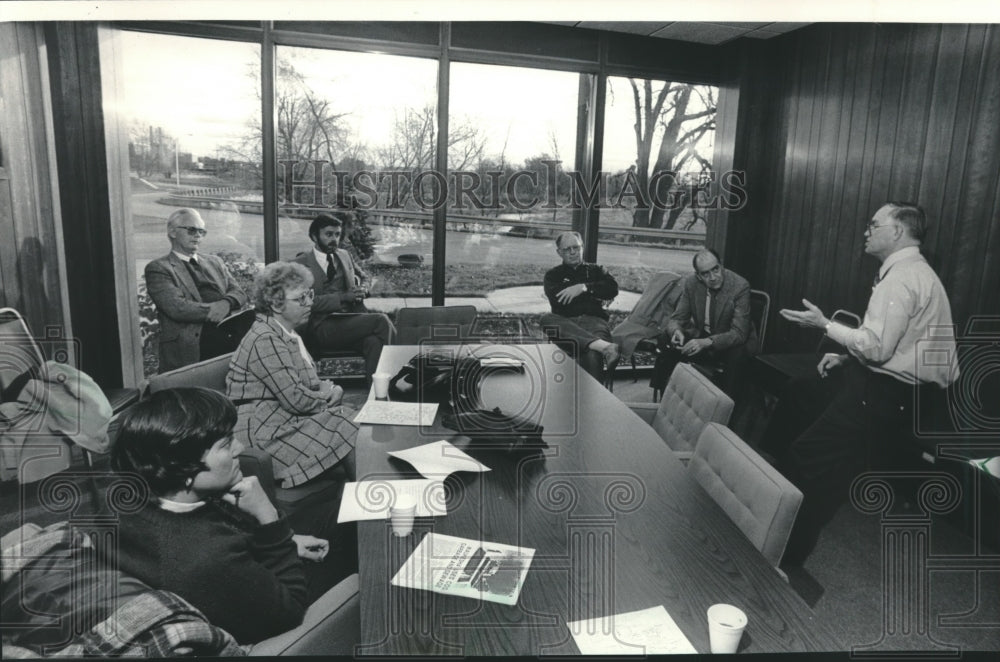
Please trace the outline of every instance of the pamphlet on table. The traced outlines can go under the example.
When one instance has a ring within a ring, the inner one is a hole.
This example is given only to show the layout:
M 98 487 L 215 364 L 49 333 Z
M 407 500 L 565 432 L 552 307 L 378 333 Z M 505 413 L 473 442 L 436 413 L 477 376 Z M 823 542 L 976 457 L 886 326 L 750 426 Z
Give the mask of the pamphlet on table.
M 427 534 L 391 581 L 391 585 L 427 590 L 443 594 L 479 599 L 509 605 L 516 604 L 535 550 L 527 548 L 455 537 L 431 532 Z
M 445 440 L 435 442 L 400 451 L 388 451 L 389 455 L 408 462 L 425 477 L 442 479 L 456 471 L 484 472 L 492 470 Z
M 441 480 L 419 479 L 410 480 L 377 480 L 345 483 L 338 519 L 338 523 L 363 520 L 389 519 L 390 509 L 398 496 L 405 494 L 413 496 L 417 503 L 415 517 L 443 516 L 447 514 L 444 485 Z
M 638 655 L 661 654 L 697 654 L 696 650 L 676 624 L 663 605 L 643 610 L 566 623 L 582 655 Z
M 368 400 L 363 406 L 354 419 L 355 423 L 410 426 L 432 426 L 439 405 L 435 403 L 407 402 Z

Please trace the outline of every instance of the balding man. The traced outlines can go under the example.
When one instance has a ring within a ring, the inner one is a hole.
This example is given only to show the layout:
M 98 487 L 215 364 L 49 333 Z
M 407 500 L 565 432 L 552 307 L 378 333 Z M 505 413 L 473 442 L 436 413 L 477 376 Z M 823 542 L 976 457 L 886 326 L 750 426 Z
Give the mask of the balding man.
M 156 305 L 159 324 L 159 372 L 164 372 L 230 351 L 230 339 L 219 330 L 218 323 L 232 313 L 239 311 L 247 303 L 247 296 L 231 276 L 221 259 L 213 255 L 198 255 L 198 248 L 207 231 L 203 220 L 197 210 L 186 208 L 173 212 L 167 221 L 167 235 L 171 244 L 170 253 L 147 264 L 145 274 L 147 290 Z
M 687 276 L 680 283 L 681 293 L 674 311 L 668 320 L 666 333 L 660 340 L 661 351 L 657 359 L 650 386 L 662 391 L 677 362 L 691 362 L 723 366 L 721 388 L 734 399 L 741 371 L 748 355 L 757 352 L 757 333 L 750 319 L 750 285 L 746 279 L 732 271 L 724 268 L 717 254 L 712 249 L 702 249 L 693 256 L 694 273 Z
M 578 232 L 564 232 L 556 237 L 556 250 L 563 263 L 545 273 L 543 285 L 545 295 L 549 299 L 552 312 L 542 316 L 540 323 L 554 341 L 572 353 L 580 365 L 598 381 L 602 381 L 604 363 L 611 369 L 617 362 L 620 347 L 612 341 L 608 312 L 604 307 L 619 294 L 617 282 L 603 267 L 583 261 L 583 240 Z
M 959 375 L 950 304 L 942 283 L 918 250 L 927 230 L 925 211 L 913 203 L 891 202 L 882 206 L 869 221 L 865 234 L 865 252 L 881 262 L 862 325 L 857 330 L 827 319 L 819 308 L 803 298 L 804 311 L 780 310 L 782 317 L 803 326 L 820 328 L 847 351 L 841 354 L 826 354 L 817 367 L 821 377 L 833 370 L 842 370 L 844 386 L 815 422 L 793 442 L 787 454 L 779 460 L 779 467 L 805 494 L 784 558 L 784 564 L 799 565 L 812 549 L 823 525 L 832 518 L 840 504 L 847 499 L 851 480 L 864 469 L 898 468 L 898 452 L 913 436 L 915 403 L 929 404 L 943 397 L 945 390 Z

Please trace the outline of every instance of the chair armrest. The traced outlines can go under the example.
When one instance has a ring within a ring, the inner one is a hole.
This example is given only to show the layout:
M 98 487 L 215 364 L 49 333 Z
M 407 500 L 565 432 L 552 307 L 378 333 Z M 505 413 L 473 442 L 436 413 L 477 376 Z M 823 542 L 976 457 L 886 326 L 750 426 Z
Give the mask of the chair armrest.
M 290 655 L 353 655 L 355 646 L 360 638 L 360 614 L 359 579 L 356 573 L 343 580 L 324 594 L 308 607 L 301 625 L 289 631 L 255 644 L 248 653 L 253 656 Z
M 654 418 L 655 414 L 659 407 L 658 403 L 625 402 L 625 404 L 635 413 L 648 424 L 651 425 Z

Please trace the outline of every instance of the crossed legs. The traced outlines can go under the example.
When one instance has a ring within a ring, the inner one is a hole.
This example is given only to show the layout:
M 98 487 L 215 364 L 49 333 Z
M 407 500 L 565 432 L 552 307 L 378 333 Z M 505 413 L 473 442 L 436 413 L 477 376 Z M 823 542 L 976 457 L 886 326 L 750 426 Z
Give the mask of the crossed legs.
M 619 351 L 618 345 L 612 342 L 611 331 L 607 320 L 597 317 L 586 315 L 570 318 L 550 313 L 541 316 L 540 323 L 547 336 L 556 344 L 571 354 L 586 372 L 602 383 L 604 363 L 611 367 L 617 362 Z

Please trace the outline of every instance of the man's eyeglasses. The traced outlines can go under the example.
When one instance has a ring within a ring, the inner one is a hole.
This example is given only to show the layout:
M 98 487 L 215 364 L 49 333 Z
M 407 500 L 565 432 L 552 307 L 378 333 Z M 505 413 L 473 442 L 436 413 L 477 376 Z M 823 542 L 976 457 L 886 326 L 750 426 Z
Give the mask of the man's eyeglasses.
M 891 223 L 877 224 L 873 221 L 869 221 L 866 226 L 866 230 L 869 234 L 873 234 L 875 230 L 883 227 L 887 227 L 892 225 Z
M 185 230 L 189 236 L 193 237 L 198 236 L 204 237 L 207 233 L 207 229 L 200 228 L 193 226 L 176 226 L 175 229 L 181 230 Z
M 300 306 L 304 306 L 309 305 L 314 301 L 315 293 L 313 289 L 309 289 L 298 297 L 289 300 L 297 302 Z
M 580 245 L 574 245 L 572 246 L 568 246 L 560 248 L 559 251 L 563 253 L 574 253 L 581 252 L 583 247 Z

